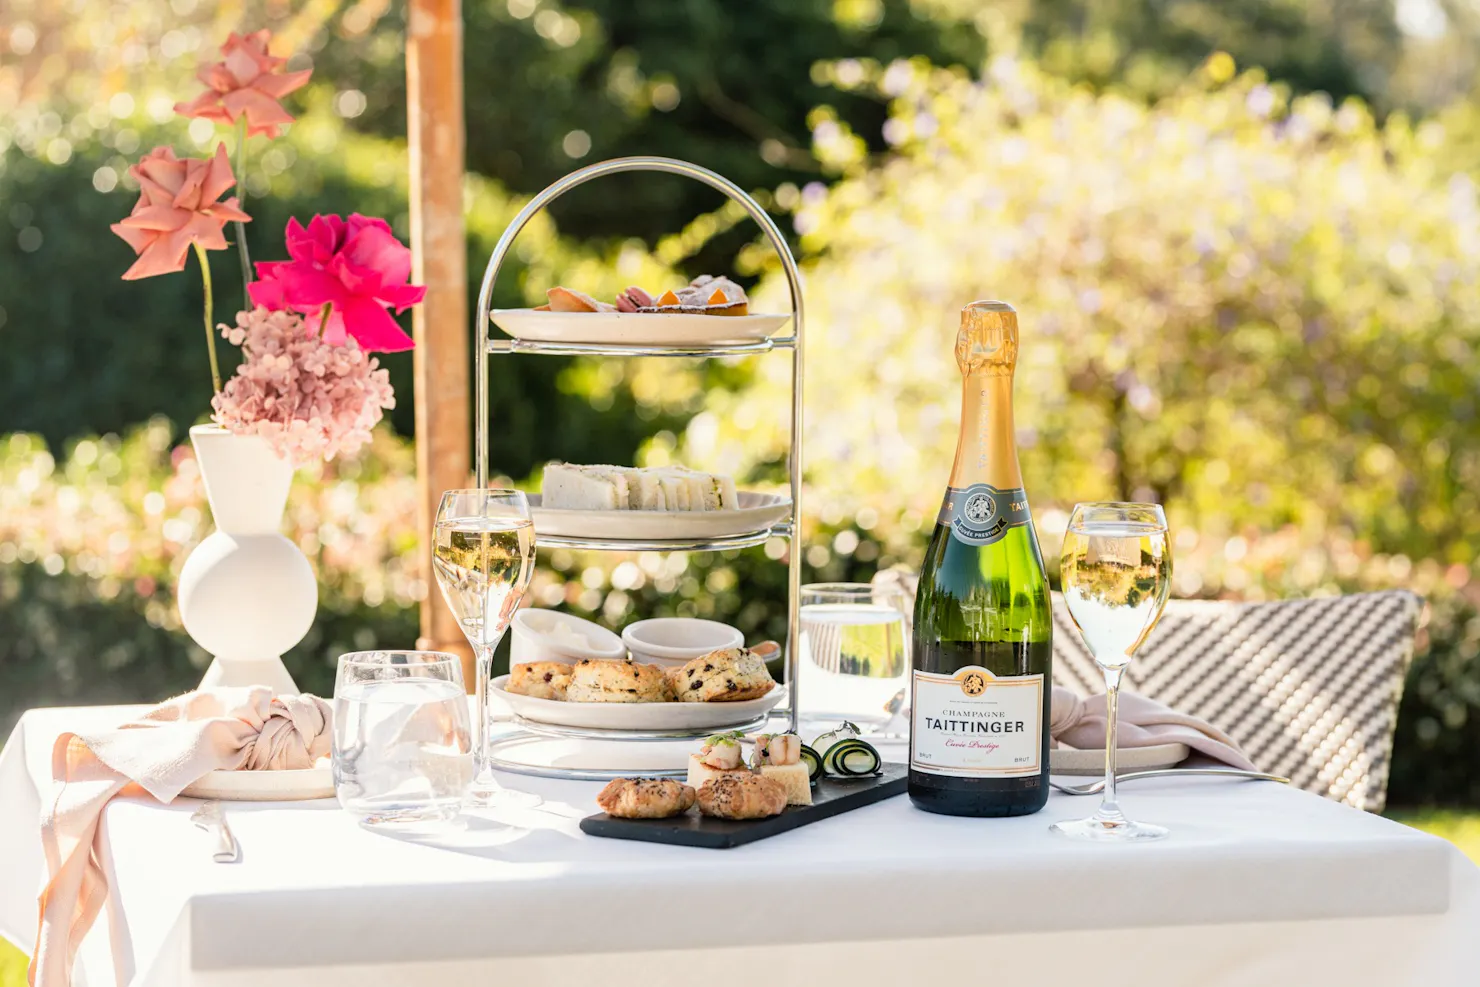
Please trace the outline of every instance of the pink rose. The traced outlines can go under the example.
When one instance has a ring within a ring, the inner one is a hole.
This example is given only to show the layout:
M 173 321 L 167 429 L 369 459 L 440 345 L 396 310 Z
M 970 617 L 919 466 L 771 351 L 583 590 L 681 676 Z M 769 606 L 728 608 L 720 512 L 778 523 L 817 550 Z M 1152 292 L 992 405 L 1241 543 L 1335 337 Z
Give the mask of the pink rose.
M 234 123 L 245 113 L 249 135 L 263 134 L 277 138 L 280 125 L 294 120 L 279 104 L 278 100 L 304 85 L 311 74 L 311 70 L 287 73 L 275 72 L 287 61 L 268 54 L 269 31 L 261 30 L 244 36 L 232 33 L 222 47 L 224 61 L 203 66 L 197 74 L 198 79 L 209 88 L 190 103 L 177 103 L 174 110 L 184 116 Z
M 384 220 L 353 214 L 346 220 L 336 215 L 316 215 L 306 229 L 294 218 L 289 221 L 285 234 L 290 261 L 257 263 L 258 279 L 249 289 L 253 303 L 274 311 L 288 308 L 302 313 L 311 330 L 318 329 L 317 315 L 325 305 L 333 306 L 322 332 L 327 342 L 338 345 L 349 335 L 366 351 L 401 351 L 415 345 L 386 310 L 393 306 L 398 313 L 423 300 L 425 287 L 408 284 L 411 268 L 411 251 L 398 241 Z
M 140 197 L 129 217 L 109 227 L 134 249 L 139 258 L 122 277 L 130 280 L 183 270 L 191 242 L 211 251 L 228 247 L 222 231 L 226 221 L 248 222 L 251 218 L 239 208 L 236 196 L 219 203 L 217 199 L 236 182 L 223 146 L 219 144 L 211 159 L 177 159 L 171 148 L 156 147 L 128 171 L 140 184 Z

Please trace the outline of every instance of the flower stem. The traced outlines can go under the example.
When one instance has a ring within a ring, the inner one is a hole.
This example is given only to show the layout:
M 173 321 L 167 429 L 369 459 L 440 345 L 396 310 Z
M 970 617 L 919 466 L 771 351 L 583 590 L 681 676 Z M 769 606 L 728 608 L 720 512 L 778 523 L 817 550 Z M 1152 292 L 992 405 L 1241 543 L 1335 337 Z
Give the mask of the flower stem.
M 322 339 L 327 330 L 327 324 L 333 310 L 333 301 L 325 303 L 321 311 L 321 316 L 319 326 L 319 335 Z
M 215 332 L 213 324 L 213 290 L 208 257 L 205 250 L 198 242 L 194 242 L 193 246 L 199 262 L 203 279 L 204 297 L 204 320 L 214 393 L 219 394 L 222 387 L 215 342 Z
M 238 197 L 245 211 L 247 192 L 245 177 L 247 136 L 247 118 L 244 112 L 237 122 L 236 173 Z M 236 237 L 242 272 L 245 308 L 249 310 L 253 307 L 247 288 L 253 280 L 252 269 L 246 237 L 244 221 L 235 221 Z

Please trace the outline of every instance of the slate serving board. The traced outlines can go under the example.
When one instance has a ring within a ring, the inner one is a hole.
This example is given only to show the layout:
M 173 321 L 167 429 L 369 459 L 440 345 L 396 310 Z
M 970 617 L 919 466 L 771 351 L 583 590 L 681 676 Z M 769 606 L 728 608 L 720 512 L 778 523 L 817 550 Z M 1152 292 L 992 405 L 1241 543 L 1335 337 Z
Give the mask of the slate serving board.
M 843 779 L 824 776 L 812 789 L 813 804 L 809 806 L 790 806 L 778 816 L 760 820 L 727 820 L 701 816 L 695 808 L 685 815 L 664 819 L 623 819 L 600 813 L 581 819 L 581 831 L 593 836 L 714 849 L 727 849 L 764 839 L 904 793 L 907 785 L 907 766 L 885 763 L 881 775 L 863 778 Z

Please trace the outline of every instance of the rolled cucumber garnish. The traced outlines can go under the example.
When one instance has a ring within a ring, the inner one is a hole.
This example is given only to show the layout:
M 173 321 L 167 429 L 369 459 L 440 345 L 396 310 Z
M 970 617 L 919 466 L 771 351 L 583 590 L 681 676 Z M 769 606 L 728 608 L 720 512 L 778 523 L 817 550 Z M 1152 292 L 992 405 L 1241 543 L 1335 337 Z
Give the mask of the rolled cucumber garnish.
M 800 750 L 800 761 L 807 766 L 809 774 L 809 780 L 811 784 L 816 784 L 823 774 L 823 767 L 822 758 L 814 748 L 802 743 Z
M 822 766 L 827 773 L 842 777 L 858 777 L 879 774 L 882 761 L 877 751 L 868 743 L 855 737 L 841 739 L 830 745 L 822 758 Z

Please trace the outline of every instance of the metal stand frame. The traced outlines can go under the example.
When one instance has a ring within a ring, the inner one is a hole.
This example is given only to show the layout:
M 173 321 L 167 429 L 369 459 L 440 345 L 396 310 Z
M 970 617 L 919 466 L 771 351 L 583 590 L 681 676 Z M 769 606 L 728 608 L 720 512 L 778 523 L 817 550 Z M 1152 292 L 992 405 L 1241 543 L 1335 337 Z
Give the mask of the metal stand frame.
M 801 431 L 802 425 L 804 311 L 799 272 L 786 240 L 770 216 L 738 186 L 709 169 L 677 159 L 644 156 L 607 160 L 572 172 L 535 195 L 506 228 L 492 252 L 482 282 L 477 307 L 476 481 L 479 488 L 487 487 L 489 472 L 489 354 L 532 354 L 709 358 L 759 354 L 778 349 L 792 350 L 792 407 L 788 463 L 792 511 L 789 518 L 761 531 L 708 540 L 632 541 L 535 536 L 538 545 L 607 551 L 719 551 L 758 545 L 775 536 L 787 539 L 789 561 L 787 638 L 784 649 L 788 696 L 786 708 L 774 712 L 788 716 L 788 729 L 797 730 L 799 711 L 799 615 L 801 556 L 796 540 L 801 513 L 802 487 Z M 491 337 L 491 303 L 497 275 L 518 234 L 536 214 L 565 192 L 595 179 L 624 172 L 658 172 L 688 177 L 717 189 L 739 205 L 760 226 L 780 260 L 787 278 L 792 301 L 792 336 L 713 347 L 547 343 Z M 501 758 L 498 749 L 552 736 L 607 741 L 667 741 L 703 736 L 712 731 L 595 731 L 554 726 L 515 718 L 522 732 L 495 739 L 493 761 L 501 770 L 576 780 L 600 780 L 632 773 L 618 770 L 533 767 Z M 745 726 L 752 729 L 764 724 L 765 718 Z

